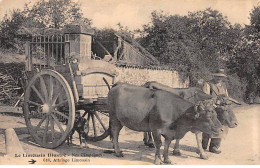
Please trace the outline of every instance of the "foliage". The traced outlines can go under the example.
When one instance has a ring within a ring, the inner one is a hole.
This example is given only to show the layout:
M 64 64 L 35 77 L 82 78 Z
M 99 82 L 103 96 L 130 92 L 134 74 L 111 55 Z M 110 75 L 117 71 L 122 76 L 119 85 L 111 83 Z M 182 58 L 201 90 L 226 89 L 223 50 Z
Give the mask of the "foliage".
M 20 44 L 19 39 L 18 41 L 19 36 L 17 33 L 18 30 L 22 25 L 26 19 L 21 10 L 16 9 L 11 12 L 11 17 L 8 17 L 6 14 L 0 25 L 0 48 L 4 49 L 17 48 Z
M 244 92 L 248 89 L 248 83 L 251 80 L 246 80 L 246 83 L 242 82 L 245 76 L 238 74 L 243 72 L 238 69 L 243 67 L 241 67 L 236 64 L 230 62 L 234 57 L 234 53 L 245 55 L 240 49 L 245 46 L 242 41 L 243 33 L 243 29 L 239 24 L 231 25 L 225 16 L 222 15 L 219 11 L 209 8 L 204 10 L 195 12 L 190 12 L 187 16 L 171 15 L 167 15 L 162 12 L 158 12 L 156 11 L 152 12 L 152 22 L 143 26 L 143 31 L 139 30 L 139 34 L 141 34 L 140 43 L 164 64 L 169 66 L 185 76 L 189 76 L 191 86 L 198 86 L 198 81 L 202 78 L 205 80 L 209 80 L 210 73 L 219 68 L 225 68 L 229 73 L 231 81 L 228 82 L 228 87 L 232 95 L 239 99 L 245 98 Z M 248 66 L 244 68 L 244 73 L 248 75 L 256 74 L 253 69 L 247 70 L 252 66 Z M 245 64 L 251 64 L 245 60 L 247 59 L 239 60 Z M 251 61 L 257 59 L 252 57 Z M 251 45 L 248 49 L 252 47 Z
M 92 24 L 91 23 L 89 19 L 83 17 L 83 13 L 81 12 L 80 5 L 78 2 L 74 2 L 71 0 L 40 0 L 31 6 L 29 5 L 31 4 L 25 4 L 24 13 L 27 19 L 27 21 L 24 26 L 27 27 L 34 27 L 36 22 L 39 27 L 41 27 L 54 28 L 59 29 L 63 27 L 66 24 L 78 21 L 79 20 L 83 22 L 88 25 Z
M 248 86 L 247 80 L 243 78 L 242 80 L 236 73 L 231 73 L 233 74 L 228 74 L 228 79 L 226 80 L 228 93 L 230 97 L 234 98 L 240 101 L 246 100 L 247 98 L 245 94 L 247 89 L 247 84 Z
M 219 68 L 224 66 L 225 61 L 239 39 L 239 31 L 237 27 L 231 26 L 226 17 L 216 10 L 208 9 L 191 13 L 186 16 L 172 15 L 166 15 L 161 12 L 152 11 L 152 20 L 150 24 L 143 26 L 142 38 L 139 40 L 141 44 L 164 64 L 170 66 L 180 72 L 190 76 L 190 79 L 194 79 L 196 82 L 192 81 L 190 82 L 195 84 L 201 74 L 214 71 Z
M 83 14 L 80 8 L 80 4 L 71 0 L 39 0 L 33 4 L 30 3 L 25 5 L 23 10 L 15 9 L 12 11 L 10 16 L 6 15 L 1 22 L 0 29 L 0 47 L 3 49 L 14 49 L 18 50 L 24 47 L 21 45 L 24 44 L 24 40 L 27 40 L 26 35 L 19 35 L 18 30 L 24 27 L 27 28 L 50 28 L 61 29 L 65 25 L 70 23 L 79 22 L 89 26 L 91 25 L 91 21 L 83 16 Z
M 259 25 L 260 21 L 260 6 L 257 6 L 252 10 L 250 14 L 251 18 L 250 21 L 250 25 L 247 25 L 242 31 L 241 39 L 234 49 L 233 51 L 233 55 L 232 56 L 227 63 L 227 65 L 231 72 L 236 73 L 241 79 L 245 79 L 247 82 L 247 88 L 245 94 L 245 98 L 251 97 L 255 97 L 260 95 L 260 56 L 259 58 L 260 52 L 260 40 L 259 42 L 260 29 Z

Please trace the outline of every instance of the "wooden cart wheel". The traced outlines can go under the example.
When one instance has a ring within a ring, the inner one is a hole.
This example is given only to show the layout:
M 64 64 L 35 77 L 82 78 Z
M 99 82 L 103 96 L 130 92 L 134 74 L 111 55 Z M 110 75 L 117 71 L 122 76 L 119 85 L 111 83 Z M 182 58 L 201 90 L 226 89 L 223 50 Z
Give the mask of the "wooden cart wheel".
M 92 141 L 99 141 L 104 139 L 110 134 L 109 123 L 109 113 L 101 112 L 103 111 L 98 111 L 91 109 L 92 110 L 88 110 L 85 117 L 88 121 L 88 125 L 89 131 L 86 137 L 87 140 Z
M 31 135 L 38 144 L 43 147 L 48 148 L 55 148 L 62 144 L 67 138 L 74 125 L 75 113 L 75 107 L 74 98 L 70 86 L 66 80 L 62 75 L 57 72 L 53 70 L 43 70 L 36 74 L 29 82 L 25 92 L 24 101 L 24 113 L 26 124 Z

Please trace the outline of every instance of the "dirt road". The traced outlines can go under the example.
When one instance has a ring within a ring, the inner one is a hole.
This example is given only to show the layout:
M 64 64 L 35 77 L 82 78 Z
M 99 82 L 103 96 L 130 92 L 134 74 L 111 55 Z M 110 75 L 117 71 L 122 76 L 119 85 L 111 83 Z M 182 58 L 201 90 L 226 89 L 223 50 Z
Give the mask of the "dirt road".
M 32 159 L 36 160 L 36 164 L 100 164 L 129 164 L 134 165 L 153 164 L 154 156 L 154 150 L 144 146 L 142 140 L 142 133 L 133 131 L 123 128 L 120 135 L 119 144 L 124 154 L 125 158 L 117 158 L 112 154 L 104 153 L 105 150 L 112 150 L 112 144 L 108 138 L 99 142 L 89 142 L 89 148 L 80 149 L 78 139 L 76 133 L 72 146 L 69 146 L 65 143 L 61 146 L 55 149 L 45 149 L 40 147 L 33 143 L 33 141 L 27 131 L 24 120 L 22 117 L 4 114 L 0 114 L 0 164 L 28 164 L 28 161 Z M 214 154 L 207 151 L 206 153 L 209 155 L 209 160 L 201 160 L 196 152 L 196 144 L 195 137 L 192 133 L 188 133 L 181 141 L 182 156 L 177 157 L 170 154 L 170 158 L 173 164 L 184 165 L 196 165 L 203 164 L 226 165 L 233 164 L 237 165 L 246 164 L 260 164 L 260 105 L 248 105 L 237 108 L 233 108 L 239 122 L 239 127 L 229 130 L 229 133 L 225 140 L 222 141 L 221 154 Z M 10 127 L 14 127 L 17 134 L 26 153 L 23 157 L 11 158 L 5 156 L 5 149 L 4 130 Z M 33 157 L 29 157 L 32 154 L 37 154 L 43 156 Z M 173 142 L 170 148 L 170 152 L 172 152 Z M 59 157 L 58 154 L 63 156 L 66 155 L 66 157 Z M 53 157 L 48 157 L 49 153 Z

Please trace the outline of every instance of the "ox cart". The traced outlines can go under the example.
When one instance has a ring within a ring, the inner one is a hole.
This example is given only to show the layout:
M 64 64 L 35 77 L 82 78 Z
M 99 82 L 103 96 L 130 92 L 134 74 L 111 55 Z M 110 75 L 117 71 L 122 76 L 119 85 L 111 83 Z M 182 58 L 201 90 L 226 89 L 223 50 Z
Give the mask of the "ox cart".
M 31 33 L 32 37 L 31 41 L 26 43 L 26 57 L 27 55 L 26 69 L 23 80 L 25 93 L 24 96 L 24 104 L 23 108 L 26 124 L 31 135 L 37 144 L 46 148 L 55 148 L 62 144 L 68 137 L 74 125 L 75 116 L 75 112 L 78 111 L 88 120 L 89 133 L 85 138 L 90 141 L 99 141 L 105 138 L 109 135 L 109 114 L 107 106 L 107 97 L 109 90 L 115 82 L 115 78 L 118 73 L 116 64 L 120 62 L 124 64 L 130 62 L 138 66 L 147 65 L 158 65 L 159 61 L 147 53 L 145 55 L 140 51 L 146 52 L 135 42 L 136 49 L 122 38 L 116 34 L 109 36 L 110 40 L 104 40 L 102 43 L 93 38 L 94 31 L 88 29 L 81 25 L 66 25 L 62 31 L 54 30 L 50 29 L 46 30 L 42 29 L 32 30 L 23 30 L 23 34 Z
M 85 139 L 92 141 L 98 141 L 106 138 L 109 134 L 108 124 L 109 116 L 106 105 L 106 98 L 110 88 L 114 83 L 114 78 L 116 73 L 113 65 L 105 61 L 101 60 L 92 53 L 91 48 L 92 38 L 93 32 L 81 26 L 69 25 L 61 32 L 56 31 L 50 33 L 45 31 L 34 34 L 31 41 L 26 43 L 26 54 L 27 58 L 26 69 L 23 80 L 25 90 L 23 112 L 28 129 L 35 142 L 41 146 L 47 148 L 55 148 L 62 144 L 68 137 L 74 125 L 75 115 L 75 111 L 80 111 L 85 118 L 89 121 L 89 133 Z

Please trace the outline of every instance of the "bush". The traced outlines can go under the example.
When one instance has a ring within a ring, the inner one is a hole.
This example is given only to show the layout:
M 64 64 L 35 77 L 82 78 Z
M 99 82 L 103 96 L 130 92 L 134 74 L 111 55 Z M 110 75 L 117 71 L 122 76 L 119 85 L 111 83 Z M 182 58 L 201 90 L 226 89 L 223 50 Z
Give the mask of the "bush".
M 1 104 L 8 105 L 14 105 L 17 100 L 18 100 L 17 97 L 21 95 L 23 92 L 23 87 L 21 82 L 22 74 L 23 69 L 24 71 L 25 65 L 24 63 L 0 63 L 0 106 Z
M 247 102 L 246 99 L 246 95 L 245 95 L 247 87 L 247 82 L 246 80 L 242 80 L 235 74 L 230 74 L 232 75 L 228 75 L 228 80 L 227 78 L 226 84 L 229 96 L 241 102 L 241 101 L 244 102 L 244 101 Z

